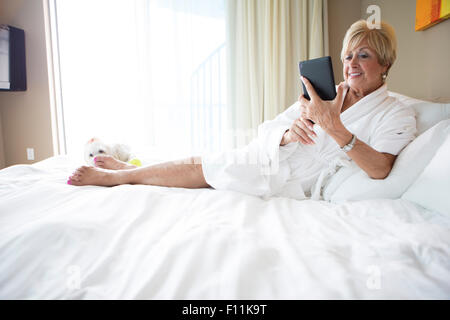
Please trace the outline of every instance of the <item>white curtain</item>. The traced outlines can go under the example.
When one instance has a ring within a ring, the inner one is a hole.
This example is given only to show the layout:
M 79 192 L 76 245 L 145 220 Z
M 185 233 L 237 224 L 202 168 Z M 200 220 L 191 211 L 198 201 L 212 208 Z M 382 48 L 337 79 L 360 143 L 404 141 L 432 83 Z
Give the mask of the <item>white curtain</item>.
M 75 1 L 55 0 L 60 62 L 62 97 L 67 154 L 76 157 L 82 157 L 84 144 L 89 138 L 96 136 L 109 142 L 123 142 L 129 144 L 135 152 L 142 157 L 153 156 L 158 159 L 172 158 L 219 149 L 226 115 L 226 92 L 225 7 L 224 0 L 79 0 Z
M 256 136 L 257 126 L 264 121 L 272 119 L 290 105 L 295 102 L 301 92 L 298 65 L 298 61 L 319 57 L 327 54 L 327 35 L 326 18 L 327 0 L 227 0 L 227 28 L 228 86 L 229 136 L 228 145 L 232 147 L 239 147 L 245 145 Z

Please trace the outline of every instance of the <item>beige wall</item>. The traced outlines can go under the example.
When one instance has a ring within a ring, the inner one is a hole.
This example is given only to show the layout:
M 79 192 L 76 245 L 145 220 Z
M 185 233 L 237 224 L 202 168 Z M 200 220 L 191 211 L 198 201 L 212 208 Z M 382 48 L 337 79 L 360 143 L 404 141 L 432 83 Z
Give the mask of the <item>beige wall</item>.
M 0 114 L 0 169 L 4 168 L 6 166 L 5 163 L 5 156 L 3 140 L 3 136 L 2 131 L 3 133 L 2 127 L 1 112 Z
M 333 69 L 336 83 L 343 81 L 342 69 L 343 67 L 340 58 L 340 54 L 342 46 L 342 42 L 346 31 L 350 26 L 354 22 L 361 18 L 361 0 L 328 0 L 328 16 L 329 46 L 330 56 L 332 57 Z
M 388 83 L 390 90 L 402 93 L 417 98 L 439 102 L 450 102 L 450 18 L 426 30 L 417 32 L 414 31 L 415 21 L 415 0 L 361 0 L 362 15 L 365 19 L 368 15 L 364 12 L 369 4 L 379 5 L 381 12 L 381 19 L 386 21 L 392 25 L 396 31 L 398 42 L 398 57 L 389 75 Z
M 336 82 L 342 81 L 342 64 L 340 60 L 340 52 L 345 31 L 353 22 L 361 18 L 365 19 L 370 15 L 365 12 L 369 5 L 378 5 L 381 10 L 381 19 L 386 21 L 394 27 L 398 40 L 398 57 L 389 74 L 388 81 L 388 89 L 416 98 L 438 102 L 450 102 L 450 18 L 424 31 L 414 32 L 415 16 L 415 0 L 328 0 L 329 30 L 330 54 L 333 60 Z
M 22 163 L 30 163 L 42 160 L 53 155 L 48 77 L 46 54 L 45 29 L 43 11 L 43 4 L 41 0 L 0 0 L 0 23 L 8 24 L 23 29 L 25 33 L 27 76 L 27 91 L 21 92 L 0 92 L 0 127 L 1 131 L 0 135 L 3 145 L 3 166 L 7 166 Z M 26 147 L 34 147 L 35 155 L 35 161 L 27 161 Z M 0 142 L 0 153 L 2 150 L 2 146 Z M 0 162 L 2 157 L 0 154 Z

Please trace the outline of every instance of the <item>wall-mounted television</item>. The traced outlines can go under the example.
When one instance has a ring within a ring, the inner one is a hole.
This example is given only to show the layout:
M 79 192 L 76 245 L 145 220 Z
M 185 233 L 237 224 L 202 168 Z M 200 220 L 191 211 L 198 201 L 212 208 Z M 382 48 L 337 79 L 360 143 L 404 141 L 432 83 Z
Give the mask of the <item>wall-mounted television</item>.
M 24 30 L 7 25 L 0 25 L 0 91 L 24 91 L 27 89 L 25 51 L 25 39 Z

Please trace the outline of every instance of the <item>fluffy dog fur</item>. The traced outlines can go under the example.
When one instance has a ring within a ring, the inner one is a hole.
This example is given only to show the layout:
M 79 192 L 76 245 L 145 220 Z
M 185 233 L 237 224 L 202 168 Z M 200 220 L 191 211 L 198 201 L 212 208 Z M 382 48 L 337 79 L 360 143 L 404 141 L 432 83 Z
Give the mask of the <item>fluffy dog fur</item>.
M 126 162 L 132 159 L 132 157 L 129 146 L 122 144 L 108 144 L 104 142 L 97 138 L 92 138 L 86 143 L 85 148 L 84 156 L 86 163 L 92 166 L 95 166 L 94 159 L 97 155 L 110 155 L 115 158 L 121 161 Z

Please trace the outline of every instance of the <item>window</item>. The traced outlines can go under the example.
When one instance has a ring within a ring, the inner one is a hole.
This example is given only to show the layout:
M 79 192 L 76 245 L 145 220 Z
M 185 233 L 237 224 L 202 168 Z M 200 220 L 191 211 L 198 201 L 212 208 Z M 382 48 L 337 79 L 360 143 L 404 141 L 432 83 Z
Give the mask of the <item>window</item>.
M 226 113 L 226 58 L 224 0 L 81 0 L 75 1 L 55 0 L 55 13 L 57 25 L 62 98 L 66 147 L 69 156 L 82 157 L 84 145 L 90 138 L 96 136 L 108 142 L 122 142 L 130 145 L 138 157 L 154 157 L 159 159 L 186 156 L 220 149 Z

